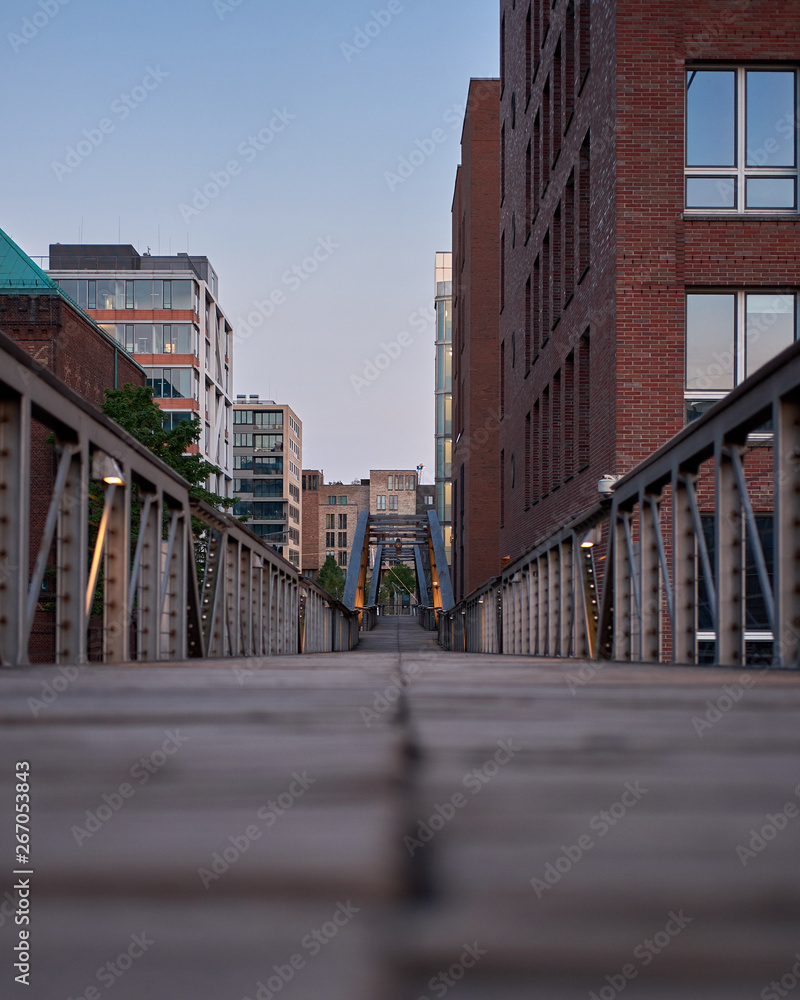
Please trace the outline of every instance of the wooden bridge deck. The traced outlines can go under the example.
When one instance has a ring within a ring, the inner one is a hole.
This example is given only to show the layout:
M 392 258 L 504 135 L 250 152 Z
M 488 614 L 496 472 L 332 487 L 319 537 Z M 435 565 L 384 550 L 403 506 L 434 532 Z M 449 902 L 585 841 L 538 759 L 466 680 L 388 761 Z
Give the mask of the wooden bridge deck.
M 71 681 L 54 667 L 1 674 L 0 856 L 9 892 L 13 881 L 12 809 L 15 761 L 30 761 L 32 789 L 31 990 L 14 983 L 12 948 L 17 939 L 10 894 L 0 902 L 3 995 L 50 1000 L 143 1000 L 409 1000 L 450 995 L 459 1000 L 608 1000 L 624 990 L 626 1000 L 752 1000 L 800 967 L 800 851 L 800 677 L 719 670 L 608 665 L 441 653 L 413 619 L 384 620 L 358 652 L 168 667 L 85 668 Z

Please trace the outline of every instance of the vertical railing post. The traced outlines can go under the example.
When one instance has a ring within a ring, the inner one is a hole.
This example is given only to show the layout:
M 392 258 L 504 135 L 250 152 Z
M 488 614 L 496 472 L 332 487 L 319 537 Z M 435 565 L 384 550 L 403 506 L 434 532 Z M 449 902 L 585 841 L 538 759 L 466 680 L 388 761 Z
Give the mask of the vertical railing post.
M 661 636 L 661 603 L 660 598 L 661 580 L 659 562 L 659 552 L 657 538 L 659 509 L 657 505 L 649 503 L 649 497 L 640 490 L 639 503 L 639 520 L 640 536 L 639 540 L 641 620 L 640 636 L 641 650 L 641 661 L 646 662 L 658 662 L 660 658 Z
M 85 610 L 85 597 L 88 573 L 87 562 L 88 540 L 88 447 L 85 441 L 73 453 L 62 500 L 57 532 L 56 599 L 56 659 L 58 663 L 75 664 L 85 663 L 87 658 L 87 632 L 88 622 Z
M 103 657 L 106 662 L 119 663 L 129 661 L 130 631 L 130 619 L 128 613 L 128 595 L 130 552 L 130 469 L 124 469 L 124 486 L 117 486 L 109 500 L 110 505 L 107 538 L 105 548 L 105 569 L 103 611 L 104 615 L 103 630 Z
M 680 664 L 692 664 L 696 662 L 697 582 L 697 563 L 690 491 L 693 487 L 694 477 L 681 473 L 676 467 L 672 475 L 672 520 L 673 588 L 674 614 L 672 628 L 673 662 Z
M 715 444 L 715 532 L 716 640 L 716 664 L 739 666 L 743 661 L 744 645 L 743 596 L 744 547 L 741 507 L 734 466 L 729 449 L 719 438 Z
M 630 661 L 632 654 L 631 638 L 632 590 L 632 576 L 633 569 L 629 555 L 628 538 L 626 530 L 628 514 L 615 508 L 612 513 L 611 528 L 614 549 L 613 562 L 613 659 L 620 661 Z
M 789 397 L 775 401 L 773 405 L 773 425 L 775 429 L 774 450 L 774 586 L 776 626 L 773 662 L 779 666 L 796 667 L 799 661 L 800 612 L 800 520 L 797 513 L 800 502 L 800 391 Z
M 28 662 L 28 628 L 26 623 L 28 599 L 29 566 L 30 460 L 31 425 L 29 398 L 25 396 L 0 399 L 0 608 L 0 663 L 4 666 L 17 666 Z

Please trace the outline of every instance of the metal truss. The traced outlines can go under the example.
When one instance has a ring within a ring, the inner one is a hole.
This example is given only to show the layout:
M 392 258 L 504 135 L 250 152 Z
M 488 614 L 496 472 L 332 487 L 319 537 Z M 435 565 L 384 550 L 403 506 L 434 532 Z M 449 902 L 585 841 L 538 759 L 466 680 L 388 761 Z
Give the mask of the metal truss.
M 188 484 L 163 462 L 31 358 L 11 340 L 0 333 L 0 665 L 26 665 L 35 617 L 44 613 L 55 618 L 55 657 L 57 663 L 72 664 L 87 662 L 89 622 L 102 622 L 101 662 L 178 661 L 196 657 L 246 657 L 352 648 L 358 641 L 358 619 L 233 518 L 189 499 Z M 33 470 L 42 483 L 41 470 L 31 469 L 34 439 L 41 445 L 43 433 L 35 424 L 45 427 L 57 462 L 48 497 L 32 496 Z M 31 553 L 31 507 L 40 510 L 47 504 L 37 552 Z M 90 492 L 101 507 L 96 528 L 90 513 Z M 43 592 L 50 609 L 42 612 Z M 42 590 L 46 577 L 54 584 Z

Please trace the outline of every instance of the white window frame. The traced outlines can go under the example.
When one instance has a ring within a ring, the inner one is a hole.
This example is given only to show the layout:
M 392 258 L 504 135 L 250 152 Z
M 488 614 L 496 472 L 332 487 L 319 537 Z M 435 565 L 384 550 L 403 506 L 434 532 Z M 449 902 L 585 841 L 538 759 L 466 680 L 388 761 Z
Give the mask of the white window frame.
M 776 63 L 768 64 L 710 64 L 686 65 L 684 79 L 684 202 L 686 215 L 777 215 L 782 216 L 796 214 L 800 211 L 800 152 L 798 148 L 798 135 L 800 131 L 800 94 L 798 90 L 800 75 L 797 67 Z M 795 76 L 795 167 L 764 167 L 747 165 L 746 134 L 746 72 L 751 71 L 793 71 Z M 736 138 L 736 167 L 690 167 L 686 162 L 688 139 L 688 91 L 686 75 L 694 71 L 734 71 L 736 75 L 736 101 L 735 116 Z M 793 208 L 746 208 L 746 179 L 751 178 L 771 178 L 793 177 L 795 184 L 795 203 Z M 687 180 L 695 177 L 704 178 L 736 179 L 736 199 L 734 208 L 714 207 L 689 207 L 687 203 Z

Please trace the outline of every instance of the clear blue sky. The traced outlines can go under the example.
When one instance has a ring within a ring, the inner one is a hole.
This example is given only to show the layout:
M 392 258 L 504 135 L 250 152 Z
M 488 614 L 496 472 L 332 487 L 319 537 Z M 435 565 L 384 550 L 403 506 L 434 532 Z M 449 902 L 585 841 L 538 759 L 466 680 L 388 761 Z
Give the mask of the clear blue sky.
M 209 256 L 220 277 L 220 303 L 235 327 L 276 291 L 277 307 L 234 346 L 234 389 L 291 404 L 304 423 L 304 466 L 323 467 L 327 478 L 348 481 L 375 468 L 427 466 L 423 481 L 433 481 L 433 326 L 409 320 L 433 304 L 435 251 L 450 248 L 450 210 L 463 110 L 470 76 L 498 75 L 498 0 L 393 0 L 394 13 L 385 25 L 375 24 L 372 12 L 388 12 L 386 0 L 287 0 L 66 0 L 5 0 L 0 16 L 5 54 L 0 62 L 6 139 L 3 227 L 30 255 L 46 254 L 50 242 L 126 242 L 166 254 L 185 250 Z M 405 330 L 413 341 L 359 393 L 352 380 Z M 419 147 L 412 161 L 424 160 L 400 183 L 386 178 Z M 222 182 L 218 194 L 192 207 L 194 191 L 214 181 Z M 314 273 L 302 264 L 317 247 L 322 260 Z M 425 142 L 437 128 L 445 134 L 442 142 Z M 82 155 L 66 154 L 80 142 Z

